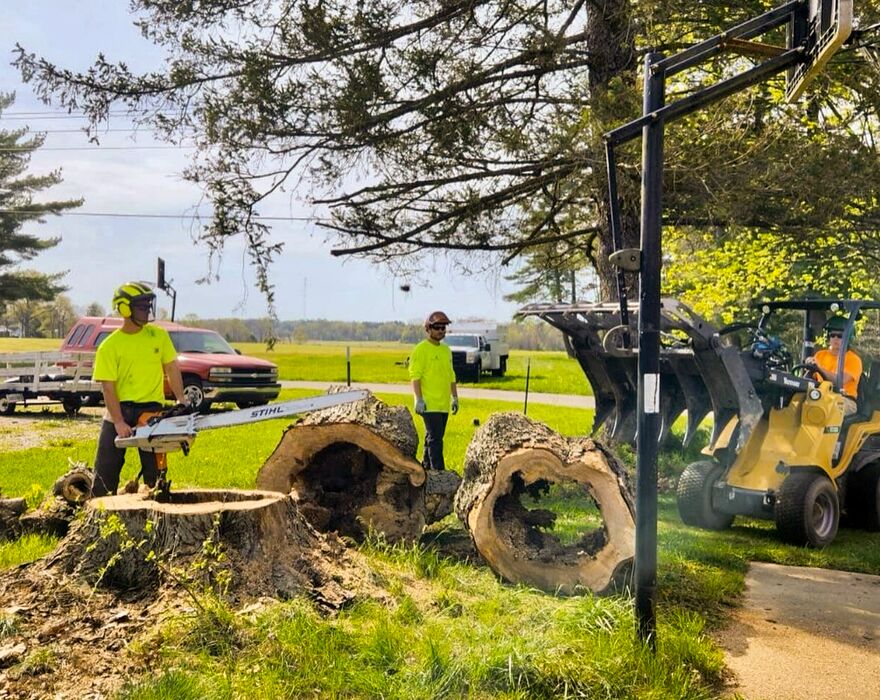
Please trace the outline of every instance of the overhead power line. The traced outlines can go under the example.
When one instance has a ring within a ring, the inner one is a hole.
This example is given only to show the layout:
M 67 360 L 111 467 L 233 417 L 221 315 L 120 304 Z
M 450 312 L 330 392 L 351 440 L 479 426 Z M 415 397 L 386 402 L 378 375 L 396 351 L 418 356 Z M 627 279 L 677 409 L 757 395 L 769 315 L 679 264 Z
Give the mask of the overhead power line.
M 39 147 L 38 152 L 49 151 L 91 151 L 95 152 L 99 151 L 116 150 L 184 150 L 195 149 L 195 146 L 176 145 L 164 146 L 107 146 L 95 145 L 93 146 L 59 147 Z M 0 152 L 30 152 L 36 150 L 31 147 L 0 147 Z
M 63 216 L 99 217 L 124 218 L 167 219 L 181 220 L 210 218 L 211 214 L 159 214 L 139 213 L 63 211 L 56 215 Z M 318 221 L 318 217 L 299 217 L 261 216 L 257 215 L 252 218 L 263 221 L 294 221 L 311 222 Z M 0 209 L 0 214 L 19 215 L 49 215 L 55 213 L 45 211 L 10 209 Z

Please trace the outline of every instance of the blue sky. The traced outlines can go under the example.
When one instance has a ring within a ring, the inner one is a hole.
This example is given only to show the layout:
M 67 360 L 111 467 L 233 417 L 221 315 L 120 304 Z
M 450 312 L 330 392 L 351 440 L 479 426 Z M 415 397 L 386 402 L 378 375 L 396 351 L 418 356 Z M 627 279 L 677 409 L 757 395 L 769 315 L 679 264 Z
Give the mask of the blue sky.
M 42 105 L 9 64 L 15 43 L 67 68 L 86 69 L 100 52 L 137 70 L 158 66 L 162 56 L 133 28 L 127 2 L 88 0 L 7 0 L 0 22 L 6 60 L 0 61 L 0 88 L 17 93 L 16 103 L 0 118 L 0 130 L 28 126 L 34 131 L 48 131 L 45 147 L 32 157 L 33 173 L 61 168 L 65 183 L 43 193 L 43 199 L 85 198 L 82 213 L 126 213 L 172 216 L 168 218 L 135 218 L 64 216 L 26 229 L 45 238 L 60 236 L 63 242 L 26 265 L 44 272 L 68 271 L 66 281 L 73 304 L 84 306 L 95 300 L 106 307 L 114 287 L 127 279 L 154 280 L 157 256 L 165 260 L 166 274 L 178 292 L 177 315 L 260 317 L 265 314 L 265 303 L 255 284 L 245 253 L 239 241 L 227 246 L 217 270 L 221 278 L 208 285 L 195 283 L 208 272 L 208 249 L 192 243 L 192 222 L 184 217 L 200 203 L 201 192 L 178 175 L 186 164 L 189 151 L 163 148 L 145 131 L 131 132 L 125 119 L 112 120 L 99 148 L 90 146 L 80 130 L 85 121 L 66 117 L 57 107 Z M 324 233 L 308 222 L 292 221 L 273 227 L 286 249 L 271 271 L 280 319 L 321 318 L 344 320 L 417 320 L 435 308 L 443 308 L 453 319 L 467 317 L 507 321 L 516 307 L 501 298 L 513 289 L 503 278 L 509 269 L 472 277 L 459 273 L 447 259 L 426 258 L 425 273 L 413 280 L 396 279 L 387 269 L 359 260 L 332 259 Z M 292 199 L 260 213 L 269 216 L 309 217 L 310 211 L 302 202 Z M 412 284 L 409 293 L 399 289 L 404 281 Z

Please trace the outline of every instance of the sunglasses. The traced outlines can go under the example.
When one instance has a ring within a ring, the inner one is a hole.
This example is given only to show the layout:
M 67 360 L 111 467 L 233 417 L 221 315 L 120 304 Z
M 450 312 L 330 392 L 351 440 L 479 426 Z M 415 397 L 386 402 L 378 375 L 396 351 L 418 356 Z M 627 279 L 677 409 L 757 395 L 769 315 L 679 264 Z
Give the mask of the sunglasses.
M 429 327 L 434 330 L 441 330 L 445 331 L 447 326 L 447 324 L 431 324 Z
M 843 337 L 843 333 L 839 332 L 830 332 L 827 334 L 829 338 L 841 338 Z

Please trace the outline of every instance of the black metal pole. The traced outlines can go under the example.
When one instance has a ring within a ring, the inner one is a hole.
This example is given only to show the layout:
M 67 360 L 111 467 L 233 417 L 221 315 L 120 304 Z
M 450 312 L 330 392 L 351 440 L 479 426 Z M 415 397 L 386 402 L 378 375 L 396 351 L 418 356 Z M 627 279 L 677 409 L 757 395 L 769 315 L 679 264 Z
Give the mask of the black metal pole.
M 635 575 L 635 605 L 639 637 L 654 646 L 656 626 L 655 613 L 657 565 L 657 471 L 660 395 L 659 366 L 661 239 L 663 154 L 664 119 L 658 118 L 650 121 L 643 129 L 642 180 L 640 303 L 638 324 L 639 340 L 638 373 Z M 662 69 L 656 70 L 654 65 L 663 58 L 659 53 L 648 53 L 644 66 L 644 115 L 655 113 L 663 107 L 665 99 L 665 75 Z
M 527 360 L 527 369 L 525 385 L 524 400 L 524 410 L 523 408 L 524 415 L 527 415 L 528 400 L 530 377 L 530 356 Z
M 346 346 L 346 385 L 350 387 L 351 385 L 351 359 L 350 346 Z

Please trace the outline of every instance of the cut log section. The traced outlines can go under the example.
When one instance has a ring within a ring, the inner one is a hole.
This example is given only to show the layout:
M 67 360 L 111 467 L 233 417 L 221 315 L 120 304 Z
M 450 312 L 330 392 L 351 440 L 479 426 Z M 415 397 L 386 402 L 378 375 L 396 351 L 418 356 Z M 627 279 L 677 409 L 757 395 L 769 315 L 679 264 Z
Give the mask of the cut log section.
M 337 607 L 348 601 L 352 595 L 338 581 L 346 579 L 347 552 L 339 538 L 318 533 L 306 522 L 289 496 L 267 491 L 235 491 L 192 490 L 173 492 L 160 503 L 143 494 L 120 495 L 93 499 L 84 503 L 84 516 L 73 523 L 69 534 L 46 560 L 47 568 L 130 594 L 154 594 L 157 587 L 170 581 L 198 587 L 212 585 L 230 596 L 254 598 L 262 595 L 285 598 L 305 592 L 326 606 Z
M 371 529 L 391 540 L 416 540 L 426 525 L 452 512 L 451 495 L 458 484 L 450 485 L 449 480 L 431 481 L 438 485 L 427 494 L 425 471 L 416 460 L 418 437 L 410 412 L 402 406 L 389 406 L 370 395 L 366 399 L 309 414 L 287 429 L 275 450 L 257 474 L 257 488 L 292 494 L 305 517 L 318 531 L 333 531 L 359 540 Z
M 627 475 L 622 465 L 601 445 L 588 438 L 564 438 L 543 425 L 516 413 L 494 414 L 475 435 L 466 453 L 463 481 L 455 500 L 455 512 L 470 533 L 476 548 L 494 571 L 509 581 L 526 583 L 550 592 L 574 594 L 588 589 L 601 594 L 626 585 L 631 571 L 634 548 L 634 506 Z M 541 505 L 530 510 L 526 505 Z

